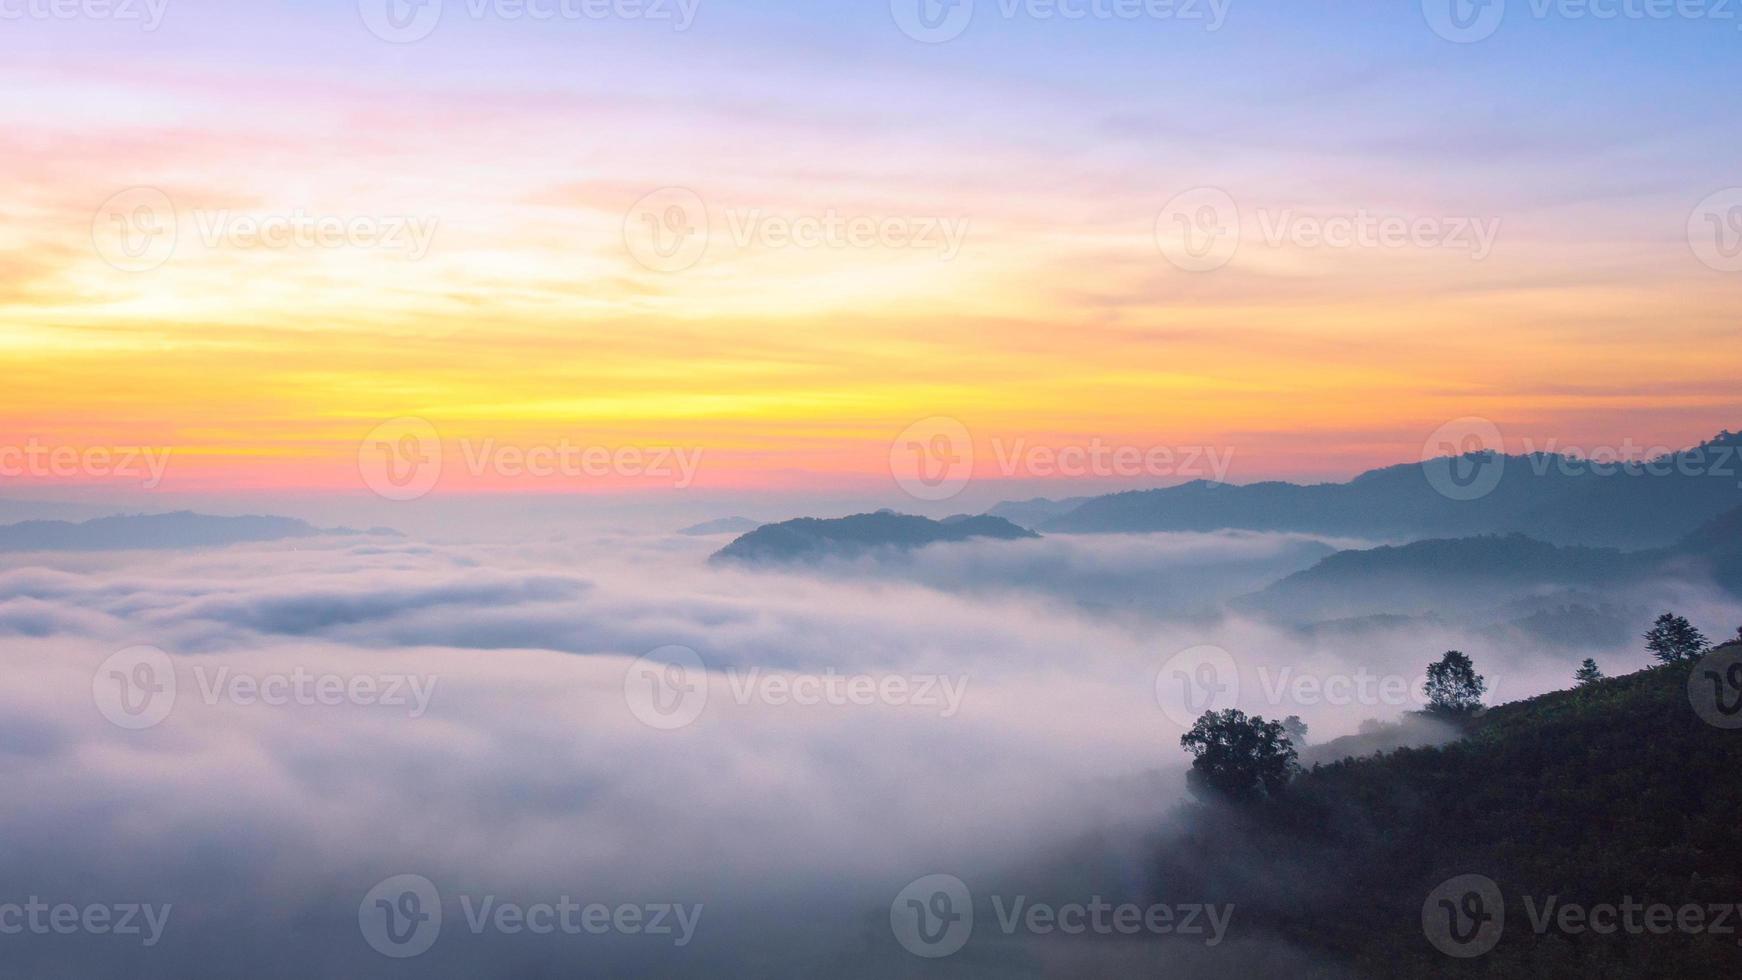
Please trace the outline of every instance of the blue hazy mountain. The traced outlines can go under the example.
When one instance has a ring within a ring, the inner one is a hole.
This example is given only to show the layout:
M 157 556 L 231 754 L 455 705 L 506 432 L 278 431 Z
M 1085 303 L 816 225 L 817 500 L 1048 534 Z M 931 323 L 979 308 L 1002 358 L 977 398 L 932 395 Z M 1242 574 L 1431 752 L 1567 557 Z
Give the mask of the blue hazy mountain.
M 733 516 L 706 521 L 681 529 L 676 533 L 692 536 L 704 536 L 729 533 L 734 534 L 742 534 L 754 530 L 760 526 L 760 522 L 737 516 Z
M 1742 433 L 1724 433 L 1712 441 L 1644 463 L 1606 469 L 1576 457 L 1550 453 L 1523 455 L 1472 454 L 1443 460 L 1403 464 L 1369 471 L 1345 483 L 1305 485 L 1277 482 L 1236 485 L 1196 481 L 1172 487 L 1099 496 L 1038 524 L 1038 531 L 1073 533 L 1246 530 L 1283 531 L 1389 539 L 1445 538 L 1518 532 L 1554 544 L 1641 548 L 1670 544 L 1726 511 L 1742 505 Z M 1490 492 L 1466 501 L 1442 494 L 1428 476 L 1449 473 L 1493 473 L 1499 478 Z
M 0 526 L 0 551 L 168 549 L 196 548 L 324 535 L 365 533 L 345 528 L 321 529 L 298 519 L 274 516 L 212 516 L 185 511 L 161 514 L 115 515 L 76 523 L 56 520 L 35 520 Z M 366 533 L 398 535 L 389 529 L 375 528 Z
M 1380 614 L 1409 615 L 1479 605 L 1497 606 L 1510 598 L 1529 594 L 1585 597 L 1624 593 L 1632 586 L 1669 580 L 1710 583 L 1742 596 L 1742 506 L 1703 524 L 1670 547 L 1630 551 L 1599 547 L 1554 545 L 1519 533 L 1450 539 L 1429 539 L 1401 545 L 1337 552 L 1235 604 L 1297 621 L 1322 621 Z M 1546 624 L 1551 621 L 1556 607 L 1521 612 Z
M 1023 501 L 1003 501 L 986 511 L 987 516 L 1001 517 L 1025 528 L 1037 529 L 1044 523 L 1069 513 L 1094 498 L 1086 495 L 1059 499 L 1039 497 Z
M 1327 621 L 1379 615 L 1417 615 L 1503 601 L 1531 589 L 1575 590 L 1606 587 L 1633 578 L 1639 571 L 1638 563 L 1618 549 L 1555 545 L 1518 534 L 1446 539 L 1431 539 L 1395 546 L 1337 552 L 1235 604 L 1294 621 Z
M 832 519 L 800 518 L 762 526 L 742 536 L 715 553 L 713 560 L 776 562 L 854 556 L 878 550 L 906 550 L 941 542 L 955 542 L 978 538 L 1005 539 L 1039 538 L 1038 534 L 1002 518 L 981 515 L 944 522 L 918 516 L 883 511 Z
M 1670 550 L 1670 562 L 1687 570 L 1703 571 L 1722 587 L 1734 594 L 1742 595 L 1742 508 L 1737 508 L 1712 519 L 1690 534 Z

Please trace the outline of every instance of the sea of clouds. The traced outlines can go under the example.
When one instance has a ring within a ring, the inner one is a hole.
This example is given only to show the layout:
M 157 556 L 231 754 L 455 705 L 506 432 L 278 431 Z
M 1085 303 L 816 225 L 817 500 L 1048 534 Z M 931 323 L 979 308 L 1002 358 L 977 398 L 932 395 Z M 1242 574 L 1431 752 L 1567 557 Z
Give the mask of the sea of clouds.
M 1296 952 L 1230 926 L 1226 940 L 1005 934 L 984 904 L 973 939 L 949 957 L 918 958 L 891 935 L 890 903 L 915 878 L 948 873 L 986 898 L 1184 902 L 1146 871 L 1184 794 L 1179 736 L 1192 711 L 1167 674 L 1183 650 L 1221 649 L 1238 665 L 1241 706 L 1268 716 L 1303 715 L 1318 742 L 1416 706 L 1353 693 L 1362 672 L 1413 679 L 1444 648 L 1470 649 L 1503 700 L 1567 685 L 1567 650 L 1502 649 L 1446 623 L 1367 633 L 1355 644 L 1217 612 L 1215 603 L 1311 564 L 1326 545 L 1288 535 L 1167 535 L 973 543 L 787 571 L 711 567 L 704 558 L 724 540 L 554 534 L 539 542 L 429 542 L 381 537 L 327 538 L 197 552 L 8 556 L 0 569 L 0 840 L 0 947 L 19 976 L 186 976 L 1021 975 L 1167 967 L 1188 975 L 1291 968 Z M 407 874 L 429 882 L 439 920 L 440 933 L 420 956 L 386 956 L 365 922 L 381 882 Z M 495 914 L 567 902 L 606 909 L 608 929 L 535 931 Z M 168 907 L 157 934 L 116 934 L 117 909 Z M 174 679 L 174 697 L 131 686 L 158 650 Z M 74 909 L 33 929 L 29 903 Z M 676 669 L 679 710 L 653 700 Z M 1341 679 L 1353 702 L 1325 693 Z M 1632 653 L 1589 650 L 1614 664 Z

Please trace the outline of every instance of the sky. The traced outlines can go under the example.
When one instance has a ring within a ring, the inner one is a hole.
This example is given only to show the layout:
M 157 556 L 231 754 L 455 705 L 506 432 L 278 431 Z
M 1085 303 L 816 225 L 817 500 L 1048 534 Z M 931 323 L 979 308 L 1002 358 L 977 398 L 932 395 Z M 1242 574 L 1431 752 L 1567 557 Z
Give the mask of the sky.
M 380 472 L 442 455 L 427 487 L 396 473 L 384 495 L 716 493 L 740 501 L 881 499 L 923 507 L 1176 482 L 1188 478 L 1324 480 L 1414 458 L 1451 419 L 1492 421 L 1509 448 L 1685 446 L 1742 422 L 1737 305 L 1742 295 L 1742 108 L 1735 99 L 1742 20 L 1723 7 L 1501 2 L 1455 14 L 1441 4 L 978 0 L 922 9 L 909 1 L 803 4 L 708 0 L 439 0 L 230 4 L 189 0 L 0 0 L 0 363 L 11 383 L 0 387 L 0 490 L 48 499 L 97 486 L 190 499 L 382 495 Z M 947 468 L 967 450 L 974 493 L 946 502 L 901 478 L 904 457 Z M 154 449 L 172 458 L 157 480 L 90 453 Z M 1101 449 L 1149 463 L 1058 465 Z
M 1536 643 L 1510 594 L 1396 628 L 1313 632 L 1205 610 L 1311 564 L 1331 545 L 1290 535 L 1051 535 L 780 573 L 709 564 L 722 539 L 673 535 L 679 523 L 740 513 L 763 521 L 884 506 L 941 515 L 1039 494 L 1060 496 L 1205 478 L 1324 480 L 1470 446 L 1640 454 L 1741 428 L 1742 170 L 1736 16 L 1700 7 L 1591 6 L 1218 0 L 816 0 L 0 0 L 0 521 L 186 507 L 400 529 L 208 550 L 27 554 L 0 570 L 0 761 L 3 898 L 173 903 L 175 917 L 155 958 L 89 937 L 25 936 L 8 953 L 42 973 L 283 976 L 551 974 L 583 957 L 613 973 L 888 975 L 891 895 L 940 869 L 1015 895 L 1144 894 L 1164 814 L 1179 800 L 1187 710 L 1160 681 L 1184 652 L 1221 649 L 1247 709 L 1303 716 L 1322 740 L 1413 708 L 1413 697 L 1333 703 L 1275 679 L 1399 678 L 1414 692 L 1428 658 L 1455 646 L 1477 659 L 1496 703 L 1566 685 L 1579 656 L 1619 674 L 1645 663 L 1636 635 L 1665 607 L 1707 624 L 1737 622 L 1734 599 L 1679 580 L 1589 600 L 1629 624 L 1613 641 Z M 706 934 L 691 951 L 468 934 L 457 903 L 478 895 L 535 903 L 578 892 L 581 901 L 707 903 Z M 405 872 L 437 881 L 451 918 L 434 956 L 391 960 L 370 950 L 367 897 Z M 756 677 L 965 680 L 960 704 L 795 705 L 741 682 Z M 429 703 L 271 704 L 225 685 L 308 675 L 428 682 Z M 677 646 L 703 663 L 701 714 L 675 731 L 649 723 L 630 684 Z M 163 715 L 141 729 L 104 706 L 159 661 Z M 1056 973 L 1137 973 L 986 943 L 956 965 L 1046 964 Z M 1218 960 L 1168 975 L 1298 975 L 1314 964 Z M 619 512 L 658 516 L 659 535 L 612 523 Z

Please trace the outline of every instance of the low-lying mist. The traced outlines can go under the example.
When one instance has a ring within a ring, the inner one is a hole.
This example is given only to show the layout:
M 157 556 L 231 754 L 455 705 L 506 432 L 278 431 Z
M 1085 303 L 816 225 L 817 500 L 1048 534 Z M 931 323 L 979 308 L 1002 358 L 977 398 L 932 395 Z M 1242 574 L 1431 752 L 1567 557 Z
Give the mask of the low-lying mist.
M 1317 744 L 1418 708 L 1424 665 L 1448 648 L 1469 651 L 1499 701 L 1565 686 L 1579 657 L 1619 667 L 1641 660 L 1630 648 L 1527 644 L 1445 619 L 1316 631 L 1220 607 L 1312 562 L 1326 545 L 1296 536 L 1241 534 L 1085 537 L 935 546 L 910 555 L 787 570 L 719 568 L 704 561 L 719 540 L 624 536 L 507 544 L 333 538 L 187 554 L 31 555 L 0 572 L 0 656 L 13 681 L 0 690 L 0 764 L 9 790 L 0 806 L 0 902 L 164 903 L 172 907 L 158 941 L 45 933 L 9 937 L 16 969 L 130 977 L 224 972 L 261 977 L 654 974 L 1014 975 L 1166 967 L 1188 974 L 1298 967 L 1293 952 L 1242 930 L 1237 909 L 1224 939 L 1097 944 L 1095 938 L 1005 934 L 989 904 L 962 952 L 936 961 L 911 956 L 891 935 L 890 906 L 905 885 L 928 874 L 952 874 L 987 895 L 1136 901 L 1166 890 L 1149 869 L 1184 792 L 1179 734 L 1213 697 L 1269 717 L 1300 715 Z M 377 953 L 359 923 L 359 905 L 384 878 L 424 876 L 440 892 L 441 932 L 430 953 L 401 960 Z M 479 915 L 481 905 L 557 903 L 701 909 L 685 934 L 633 928 L 539 934 Z M 140 645 L 165 652 L 174 696 L 142 683 Z M 1723 600 L 1692 595 L 1716 616 Z

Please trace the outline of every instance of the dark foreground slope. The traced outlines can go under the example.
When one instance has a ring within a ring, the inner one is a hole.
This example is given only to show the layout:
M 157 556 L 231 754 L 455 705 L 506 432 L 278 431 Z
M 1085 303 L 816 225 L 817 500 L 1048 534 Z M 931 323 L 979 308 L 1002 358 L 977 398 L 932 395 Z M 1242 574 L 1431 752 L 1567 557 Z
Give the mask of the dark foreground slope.
M 1157 871 L 1168 892 L 1237 904 L 1243 926 L 1318 952 L 1327 969 L 1346 966 L 1366 975 L 1396 977 L 1718 977 L 1742 972 L 1742 786 L 1742 730 L 1726 730 L 1704 723 L 1691 706 L 1688 679 L 1698 666 L 1680 663 L 1492 709 L 1472 724 L 1466 739 L 1439 748 L 1403 749 L 1383 756 L 1319 766 L 1295 780 L 1285 800 L 1244 811 L 1196 807 L 1185 839 L 1166 849 Z M 1456 958 L 1429 942 L 1424 920 L 1446 914 L 1431 898 L 1440 884 L 1463 874 L 1492 878 L 1503 901 L 1499 942 L 1481 955 Z M 1608 934 L 1538 922 L 1551 895 L 1557 907 L 1660 903 L 1677 912 L 1695 905 L 1709 924 L 1725 913 L 1728 932 L 1688 930 L 1635 915 L 1639 931 L 1619 927 Z

